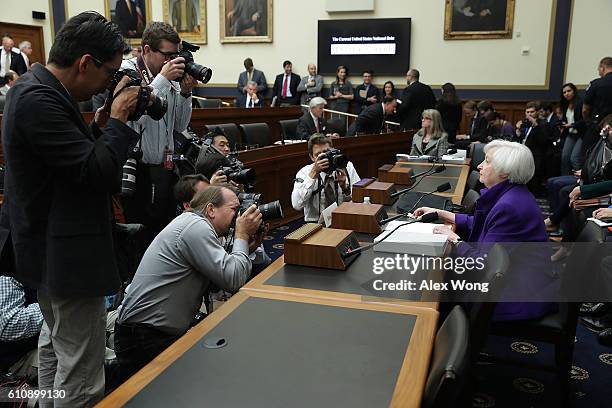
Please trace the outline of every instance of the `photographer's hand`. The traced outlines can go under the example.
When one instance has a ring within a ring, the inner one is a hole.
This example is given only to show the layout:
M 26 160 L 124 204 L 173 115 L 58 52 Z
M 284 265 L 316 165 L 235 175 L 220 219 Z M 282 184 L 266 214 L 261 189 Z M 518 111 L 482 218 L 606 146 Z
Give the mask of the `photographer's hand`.
M 238 216 L 236 221 L 235 239 L 242 239 L 248 242 L 252 236 L 256 233 L 262 221 L 262 217 L 261 213 L 255 205 L 253 204 L 243 213 Z
M 336 171 L 336 180 L 343 191 L 343 192 L 347 190 L 347 181 L 346 170 L 344 169 L 339 169 L 337 170 Z
M 329 163 L 324 153 L 323 153 L 319 155 L 317 159 L 314 163 L 311 169 L 309 176 L 313 179 L 317 178 L 319 174 L 323 171 L 327 170 L 329 167 Z
M 166 62 L 162 67 L 160 73 L 170 81 L 175 80 L 183 76 L 185 68 L 185 59 L 182 57 L 178 57 Z
M 94 117 L 94 121 L 98 127 L 98 128 L 102 129 L 106 124 L 111 115 L 106 110 L 104 105 L 96 110 Z
M 129 80 L 129 76 L 124 76 L 115 88 L 114 97 L 110 110 L 110 117 L 121 121 L 125 124 L 128 120 L 128 117 L 135 109 L 137 105 L 139 92 L 140 92 L 140 87 L 136 86 L 131 86 L 126 88 L 126 85 Z
M 181 89 L 181 93 L 187 94 L 192 92 L 193 88 L 197 86 L 197 80 L 192 76 L 186 73 L 183 79 L 180 84 Z
M 263 230 L 260 231 L 255 234 L 257 235 L 252 236 L 249 242 L 249 253 L 253 252 L 262 244 L 264 236 L 266 235 L 269 229 L 269 223 L 264 223 Z
M 216 185 L 223 184 L 227 183 L 227 178 L 223 172 L 222 170 L 219 170 L 213 174 L 210 180 L 211 185 Z

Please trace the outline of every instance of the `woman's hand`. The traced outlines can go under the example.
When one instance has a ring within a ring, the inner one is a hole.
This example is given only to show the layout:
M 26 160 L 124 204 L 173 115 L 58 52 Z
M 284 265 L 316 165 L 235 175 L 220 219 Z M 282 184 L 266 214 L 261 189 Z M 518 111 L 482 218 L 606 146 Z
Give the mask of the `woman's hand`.
M 461 238 L 448 226 L 444 225 L 440 225 L 435 227 L 434 226 L 433 233 L 436 234 L 446 235 L 449 242 L 456 242 Z
M 612 218 L 612 208 L 598 208 L 600 209 L 596 209 L 593 213 L 593 217 L 597 219 Z

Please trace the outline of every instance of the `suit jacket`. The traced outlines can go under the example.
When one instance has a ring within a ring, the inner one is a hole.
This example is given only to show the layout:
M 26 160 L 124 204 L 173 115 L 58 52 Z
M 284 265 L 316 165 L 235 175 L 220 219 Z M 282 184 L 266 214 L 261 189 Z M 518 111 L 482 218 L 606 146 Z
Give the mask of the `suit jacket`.
M 245 95 L 239 95 L 236 100 L 236 107 L 244 108 L 248 107 L 246 106 L 247 100 L 247 96 Z M 259 108 L 263 107 L 263 98 L 259 97 L 258 101 L 254 106 L 255 108 Z
M 317 96 L 320 96 L 323 85 L 323 76 L 319 75 L 314 76 L 315 84 L 313 87 L 307 87 L 306 85 L 308 81 L 309 76 L 302 77 L 297 89 L 301 94 L 300 102 L 303 104 L 307 104 L 309 100 Z
M 305 112 L 303 116 L 299 118 L 296 130 L 296 138 L 303 140 L 308 140 L 313 134 L 317 132 L 312 116 L 309 112 Z M 326 134 L 328 132 L 326 118 L 322 117 L 319 120 L 319 133 Z
M 11 51 L 11 59 L 10 70 L 14 71 L 20 76 L 24 74 L 28 69 L 23 56 L 19 53 Z M 1 85 L 4 85 L 5 81 L 4 78 L 1 78 Z
M 410 155 L 414 155 L 419 156 L 427 155 L 439 158 L 443 155 L 447 153 L 448 147 L 448 137 L 445 132 L 440 138 L 436 139 L 430 138 L 430 139 L 425 149 L 424 150 L 422 146 L 424 135 L 422 129 L 413 136 L 411 152 Z
M 282 99 L 282 93 L 283 85 L 285 74 L 283 73 L 276 76 L 273 88 L 273 96 L 277 96 L 277 102 L 276 106 L 278 106 L 282 103 L 287 103 L 297 105 L 299 101 L 299 94 L 297 88 L 301 80 L 297 74 L 291 73 L 291 79 L 289 87 L 292 97 L 286 99 Z
M 442 118 L 443 126 L 448 135 L 449 142 L 454 143 L 456 139 L 455 137 L 460 126 L 461 121 L 463 113 L 461 103 L 455 105 L 441 99 L 436 102 L 435 109 L 439 111 Z
M 355 132 L 362 134 L 380 134 L 384 128 L 384 123 L 385 117 L 382 103 L 377 103 L 366 108 L 360 113 L 355 122 Z
M 136 143 L 140 135 L 116 119 L 109 119 L 107 126 L 101 130 L 94 124 L 88 126 L 84 121 L 75 101 L 55 76 L 40 64 L 36 64 L 16 82 L 8 98 L 4 113 L 13 119 L 2 123 L 3 149 L 6 161 L 4 200 L 0 216 L 0 246 L 4 251 L 13 249 L 14 259 L 12 274 L 27 286 L 44 292 L 52 296 L 100 296 L 116 293 L 120 283 L 113 247 L 111 193 L 119 190 L 122 176 L 122 167 L 127 158 L 128 147 Z
M 138 4 L 132 3 L 132 8 L 131 13 L 129 9 L 126 2 L 132 0 L 125 0 L 123 1 L 118 1 L 116 5 L 116 22 L 124 36 L 128 36 L 128 31 L 138 31 L 138 14 L 136 8 Z
M 371 83 L 369 87 L 365 98 L 360 96 L 360 91 L 364 91 L 366 88 L 363 83 L 355 88 L 354 93 L 354 97 L 356 114 L 360 114 L 365 108 L 370 106 L 381 102 L 380 95 L 380 91 L 377 87 L 372 84 Z M 368 102 L 366 98 L 370 98 L 371 96 L 375 96 L 378 98 L 376 103 Z
M 398 113 L 401 120 L 401 129 L 421 129 L 421 124 L 422 114 L 424 110 L 434 108 L 436 104 L 436 99 L 432 90 L 428 85 L 416 81 L 404 89 L 401 97 L 402 103 L 398 108 Z
M 252 76 L 252 81 L 257 82 L 257 92 L 260 99 L 263 99 L 263 94 L 267 91 L 268 85 L 265 76 L 263 72 L 254 68 Z M 237 86 L 238 91 L 240 95 L 245 95 L 244 88 L 248 82 L 248 78 L 247 71 L 242 71 L 239 75 Z
M 489 123 L 484 116 L 479 113 L 474 117 L 472 118 L 470 126 L 470 141 L 478 141 L 484 143 L 488 142 L 487 138 L 489 134 Z

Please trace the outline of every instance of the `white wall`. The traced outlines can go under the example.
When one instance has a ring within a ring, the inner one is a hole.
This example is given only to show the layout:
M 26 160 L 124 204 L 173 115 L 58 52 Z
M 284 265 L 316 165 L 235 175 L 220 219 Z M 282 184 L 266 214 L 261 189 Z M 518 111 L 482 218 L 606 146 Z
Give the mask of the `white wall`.
M 27 4 L 22 0 L 2 0 L 2 12 L 0 15 L 0 21 L 4 22 L 37 26 L 43 26 L 43 31 L 45 51 L 47 56 L 51 47 L 52 41 L 49 8 L 49 0 L 28 0 Z M 32 11 L 40 11 L 46 13 L 46 20 L 34 20 L 32 17 Z
M 566 82 L 572 82 L 578 85 L 586 85 L 593 79 L 597 78 L 597 66 L 602 57 L 612 56 L 612 0 L 574 0 L 572 14 L 573 15 L 568 48 L 568 55 L 565 78 Z

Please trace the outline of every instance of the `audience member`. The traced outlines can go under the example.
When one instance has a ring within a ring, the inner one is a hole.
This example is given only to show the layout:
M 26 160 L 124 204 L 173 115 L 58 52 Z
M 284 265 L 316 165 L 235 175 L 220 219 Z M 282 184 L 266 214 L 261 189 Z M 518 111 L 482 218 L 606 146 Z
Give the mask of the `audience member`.
M 442 124 L 444 129 L 447 133 L 449 143 L 454 144 L 456 139 L 456 134 L 459 129 L 462 118 L 462 111 L 463 113 L 461 102 L 457 95 L 455 87 L 452 83 L 445 83 L 441 88 L 442 94 L 441 98 L 436 103 L 435 108 L 440 114 L 442 118 Z
M 598 68 L 599 78 L 592 81 L 586 91 L 583 103 L 582 116 L 587 123 L 587 130 L 583 138 L 583 151 L 587 151 L 596 141 L 598 137 L 597 131 L 599 122 L 606 116 L 612 112 L 612 57 L 604 57 L 600 62 Z
M 142 47 L 140 46 L 133 46 L 131 50 L 131 54 L 132 58 L 137 58 L 142 56 Z
M 503 119 L 500 113 L 495 111 L 490 111 L 484 116 L 488 122 L 486 143 L 492 140 L 501 139 L 509 141 L 514 140 L 515 136 L 515 129 L 513 125 L 509 122 Z
M 330 94 L 328 98 L 329 104 L 328 109 L 340 112 L 348 113 L 350 101 L 354 100 L 354 91 L 351 82 L 347 79 L 348 71 L 346 67 L 340 64 L 337 69 L 336 80 L 331 83 Z M 340 116 L 332 113 L 332 117 Z
M 327 122 L 325 119 L 323 114 L 326 103 L 325 99 L 321 97 L 314 97 L 309 102 L 309 109 L 298 121 L 296 132 L 296 138 L 299 140 L 309 140 L 312 135 L 316 133 L 324 134 L 329 137 L 336 138 L 340 136 L 336 133 L 328 133 Z
M 420 74 L 418 70 L 414 69 L 410 69 L 406 74 L 407 86 L 403 91 L 401 97 L 402 102 L 399 108 L 398 116 L 401 118 L 401 129 L 418 129 L 421 125 L 421 117 L 424 110 L 434 108 L 436 104 L 436 99 L 432 90 L 429 86 L 419 82 Z
M 183 175 L 174 187 L 174 197 L 179 206 L 178 215 L 185 211 L 191 210 L 190 203 L 194 196 L 196 194 L 211 185 L 210 181 L 202 174 Z
M 557 176 L 560 174 L 561 156 L 561 133 L 562 121 L 554 114 L 554 104 L 551 102 L 541 102 L 538 114 L 539 118 L 543 120 L 547 127 L 548 138 L 549 138 L 544 155 L 545 170 L 544 170 L 546 178 Z
M 561 176 L 570 175 L 582 168 L 584 160 L 582 145 L 583 144 L 582 137 L 584 133 L 585 125 L 582 116 L 582 100 L 578 94 L 576 86 L 572 83 L 567 83 L 562 86 L 559 106 L 561 110 L 561 126 L 563 146 L 561 157 Z
M 258 108 L 263 107 L 263 99 L 258 96 L 257 91 L 257 83 L 254 81 L 248 81 L 246 88 L 246 94 L 242 94 L 238 96 L 237 101 L 237 107 L 242 108 Z
M 363 83 L 357 86 L 354 91 L 355 113 L 358 114 L 362 112 L 365 108 L 374 104 L 378 103 L 380 95 L 379 89 L 372 83 L 373 77 L 373 72 L 370 70 L 365 70 L 362 75 L 363 79 Z
M 0 88 L 0 95 L 6 96 L 9 90 L 13 85 L 14 81 L 18 79 L 20 77 L 13 71 L 9 70 L 5 76 L 4 78 L 5 80 L 5 85 Z
M 244 60 L 245 71 L 241 72 L 238 79 L 237 88 L 240 95 L 246 95 L 248 91 L 247 87 L 249 82 L 252 81 L 256 83 L 256 90 L 258 99 L 264 100 L 264 94 L 267 90 L 268 86 L 265 76 L 263 72 L 254 68 L 253 62 L 250 57 Z
M 277 75 L 275 79 L 273 90 L 273 95 L 276 99 L 274 106 L 280 106 L 297 105 L 299 101 L 299 97 L 297 89 L 300 82 L 300 77 L 292 72 L 292 63 L 287 60 L 283 62 L 284 73 Z
M 454 247 L 454 254 L 459 257 L 475 259 L 484 248 L 478 245 L 482 243 L 504 243 L 547 242 L 548 238 L 542 221 L 540 209 L 536 201 L 525 185 L 532 177 L 535 171 L 533 156 L 527 147 L 518 143 L 498 140 L 489 143 L 484 147 L 485 159 L 478 166 L 480 174 L 480 182 L 486 186 L 476 204 L 475 215 L 459 214 L 427 207 L 418 208 L 413 214 L 417 216 L 436 211 L 443 222 L 455 224 L 455 231 L 442 225 L 434 229 L 434 233 L 445 234 Z M 510 269 L 506 274 L 508 278 L 494 314 L 494 320 L 515 320 L 539 318 L 557 309 L 555 304 L 533 302 L 519 303 L 504 301 L 502 299 L 542 299 L 546 297 L 541 292 L 546 288 L 550 288 L 554 281 L 550 273 L 551 269 L 548 255 L 539 250 L 524 257 L 513 257 Z
M 291 199 L 293 208 L 298 211 L 304 211 L 304 218 L 306 222 L 322 222 L 321 215 L 324 209 L 335 203 L 351 200 L 352 186 L 360 179 L 352 163 L 348 161 L 346 168 L 329 171 L 329 162 L 325 154 L 334 147 L 331 139 L 322 134 L 315 134 L 308 140 L 308 154 L 313 163 L 305 166 L 296 173 Z
M 4 35 L 2 38 L 2 48 L 0 54 L 0 85 L 4 85 L 6 82 L 5 76 L 8 71 L 13 71 L 20 75 L 24 74 L 27 71 L 27 67 L 23 58 L 19 53 L 13 51 L 14 43 L 13 39 L 8 35 Z
M 321 92 L 323 85 L 323 77 L 317 73 L 317 69 L 315 64 L 311 63 L 312 64 L 308 64 L 308 75 L 301 78 L 301 80 L 298 86 L 297 91 L 301 94 L 300 103 L 303 105 L 308 103 L 312 98 L 316 97 L 321 96 Z
M 464 103 L 463 108 L 463 114 L 469 118 L 469 132 L 465 134 L 456 134 L 456 145 L 465 148 L 469 143 L 472 134 L 473 134 L 478 116 L 478 111 L 476 101 L 471 100 Z
M 148 236 L 143 243 L 143 251 L 157 233 L 163 229 L 175 216 L 175 205 L 173 195 L 173 187 L 177 180 L 172 159 L 174 144 L 174 133 L 184 131 L 190 123 L 192 109 L 192 90 L 198 83 L 192 76 L 184 72 L 185 67 L 184 58 L 176 56 L 180 43 L 179 35 L 169 24 L 161 22 L 152 22 L 145 28 L 142 38 L 143 54 L 141 58 L 134 58 L 123 61 L 122 67 L 138 71 L 148 86 L 152 87 L 156 95 L 166 100 L 168 108 L 162 120 L 155 120 L 145 114 L 137 121 L 130 121 L 128 125 L 142 135 L 138 147 L 142 154 L 137 166 L 135 191 L 133 197 L 124 197 L 123 202 L 127 223 L 138 223 L 146 226 Z
M 262 215 L 254 204 L 241 214 L 237 214 L 240 204 L 237 195 L 227 187 L 210 186 L 195 195 L 190 204 L 191 209 L 178 216 L 163 230 L 157 235 L 145 253 L 124 300 L 116 324 L 115 349 L 123 378 L 127 378 L 149 362 L 186 332 L 199 309 L 206 289 L 212 284 L 231 292 L 237 291 L 246 281 L 251 271 L 249 243 L 261 224 Z M 227 254 L 220 239 L 226 236 L 236 215 L 234 239 L 232 252 Z
M 115 294 L 121 285 L 113 248 L 113 231 L 110 213 L 111 193 L 118 189 L 129 146 L 137 142 L 138 134 L 124 124 L 138 101 L 139 87 L 130 87 L 116 94 L 109 112 L 97 111 L 90 128 L 86 125 L 77 107 L 77 101 L 87 100 L 107 87 L 115 71 L 120 67 L 123 54 L 128 47 L 117 27 L 96 12 L 84 12 L 68 20 L 58 32 L 50 51 L 47 66 L 36 64 L 16 82 L 7 99 L 4 114 L 13 119 L 9 125 L 5 123 L 2 134 L 6 150 L 5 197 L 0 216 L 0 236 L 11 236 L 14 255 L 15 277 L 27 287 L 38 290 L 38 303 L 45 319 L 40 335 L 50 340 L 39 344 L 39 386 L 43 389 L 61 389 L 66 391 L 64 398 L 46 402 L 40 406 L 92 406 L 103 397 L 106 312 L 104 295 Z M 117 86 L 121 90 L 128 81 L 125 77 Z
M 422 112 L 422 127 L 413 137 L 410 155 L 417 156 L 422 156 L 427 155 L 435 158 L 439 158 L 446 154 L 448 149 L 448 136 L 442 125 L 442 119 L 440 113 L 434 109 L 428 109 Z
M 383 133 L 386 128 L 385 123 L 388 117 L 395 113 L 397 106 L 397 100 L 389 95 L 382 98 L 382 103 L 375 104 L 368 107 L 359 114 L 355 122 L 355 134 L 376 134 Z
M 29 58 L 32 53 L 32 46 L 30 42 L 28 41 L 22 41 L 19 45 L 19 49 L 22 57 L 24 60 L 27 69 L 29 69 L 31 64 Z
M 526 104 L 525 117 L 522 121 L 518 121 L 516 125 L 516 134 L 519 142 L 528 147 L 532 152 L 535 165 L 535 174 L 528 184 L 529 189 L 534 193 L 540 193 L 543 189 L 542 184 L 545 179 L 545 165 L 544 161 L 546 152 L 550 142 L 548 128 L 546 122 L 538 117 L 539 106 L 538 102 L 533 101 Z
M 393 82 L 389 80 L 384 83 L 382 88 L 383 92 L 381 96 L 383 97 L 385 96 L 389 96 L 397 99 L 397 96 L 395 87 Z

